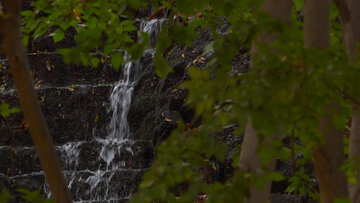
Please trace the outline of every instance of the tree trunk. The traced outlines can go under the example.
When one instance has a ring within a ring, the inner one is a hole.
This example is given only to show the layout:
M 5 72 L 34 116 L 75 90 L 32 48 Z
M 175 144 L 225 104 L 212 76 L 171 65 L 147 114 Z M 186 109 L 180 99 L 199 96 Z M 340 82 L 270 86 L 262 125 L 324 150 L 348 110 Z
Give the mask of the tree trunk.
M 355 158 L 355 164 L 359 164 L 360 154 L 360 116 L 359 112 L 360 108 L 358 105 L 353 105 L 353 113 L 352 120 L 350 137 L 349 148 L 349 158 Z M 351 184 L 349 184 L 349 197 L 351 198 L 352 202 L 360 202 L 360 168 L 358 168 L 358 173 L 356 177 L 356 183 L 355 185 Z
M 344 164 L 345 158 L 343 151 L 342 131 L 337 130 L 332 123 L 332 116 L 327 116 L 319 119 L 319 130 L 323 136 L 324 144 L 318 144 L 312 148 L 312 152 L 316 173 L 318 177 L 319 187 L 320 192 L 321 202 L 328 203 L 334 202 L 335 198 L 344 198 L 348 197 L 347 188 L 347 183 L 345 174 L 339 168 Z M 337 108 L 335 105 L 331 106 L 329 104 L 328 109 L 333 108 Z
M 251 119 L 250 117 L 245 131 L 244 140 L 242 144 L 242 148 L 239 165 L 240 170 L 247 172 L 256 173 L 260 171 L 262 165 L 260 159 L 256 153 L 258 146 L 259 142 L 258 138 L 257 133 L 253 128 Z M 265 12 L 269 13 L 274 19 L 280 20 L 286 22 L 290 22 L 291 18 L 291 11 L 293 4 L 292 0 L 265 0 L 263 4 L 260 9 Z M 265 202 L 269 201 L 269 195 L 271 187 L 271 182 L 267 181 L 264 187 L 260 190 L 255 187 L 254 186 L 250 188 L 250 195 L 246 202 L 253 203 L 258 203 Z M 260 33 L 257 39 L 252 43 L 251 53 L 252 57 L 258 53 L 257 46 L 258 43 L 270 43 L 276 39 L 276 34 L 272 33 Z M 270 171 L 275 169 L 275 161 L 273 159 L 267 167 Z M 253 62 L 249 65 L 253 64 Z
M 54 145 L 41 110 L 33 85 L 30 73 L 28 61 L 26 53 L 26 49 L 22 42 L 21 23 L 21 17 L 20 13 L 21 9 L 21 0 L 5 0 L 3 7 L 3 12 L 6 13 L 0 17 L 0 26 L 3 42 L 2 47 L 8 57 L 11 70 L 18 92 L 20 103 L 25 120 L 29 126 L 33 141 L 38 153 L 42 167 L 44 171 L 52 193 L 56 203 L 68 203 L 72 202 L 70 193 L 68 192 L 67 185 L 62 172 L 55 150 Z
M 350 16 L 350 21 L 344 21 L 342 18 L 343 38 L 344 42 L 346 46 L 348 56 L 350 63 L 354 62 L 356 54 L 356 48 L 359 44 L 360 40 L 360 1 L 356 0 L 346 0 L 348 1 L 342 0 L 347 3 Z M 360 158 L 360 106 L 355 104 L 354 104 L 352 108 L 352 117 L 351 130 L 349 144 L 349 160 L 358 160 L 354 162 L 356 164 L 360 163 L 358 161 Z M 360 174 L 357 174 L 356 181 L 358 182 L 354 185 L 349 183 L 349 196 L 353 202 L 360 202 Z M 358 168 L 358 173 L 360 173 L 360 168 Z
M 345 157 L 343 151 L 342 132 L 336 129 L 332 122 L 332 116 L 329 115 L 319 118 L 319 131 L 323 136 L 324 144 L 318 144 L 312 149 L 312 153 L 316 172 L 318 176 L 319 186 L 320 190 L 321 202 L 327 203 L 331 203 L 337 198 L 343 198 L 347 197 L 347 184 L 345 174 L 341 171 L 339 169 L 345 161 Z M 330 0 L 311 0 L 309 1 L 305 1 L 304 10 L 304 38 L 305 47 L 320 50 L 328 48 L 330 45 L 330 31 L 329 8 Z M 326 107 L 328 109 L 337 108 L 337 104 L 333 104 Z
M 246 127 L 244 138 L 242 145 L 242 151 L 241 151 L 239 167 L 242 171 L 246 172 L 255 173 L 263 175 L 261 170 L 262 164 L 256 152 L 258 147 L 259 142 L 257 132 L 253 129 L 252 124 L 250 118 Z M 260 203 L 269 201 L 269 196 L 271 189 L 271 182 L 267 181 L 262 189 L 258 189 L 256 186 L 251 186 L 250 191 L 250 195 L 246 201 L 246 202 L 251 203 Z M 270 170 L 274 171 L 276 162 L 274 158 L 266 167 L 269 171 Z

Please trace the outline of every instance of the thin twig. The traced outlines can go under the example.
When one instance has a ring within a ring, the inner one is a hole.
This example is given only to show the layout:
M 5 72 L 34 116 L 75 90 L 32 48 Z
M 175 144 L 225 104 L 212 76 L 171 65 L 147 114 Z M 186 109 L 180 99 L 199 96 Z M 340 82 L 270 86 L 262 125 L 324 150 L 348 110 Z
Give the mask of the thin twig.
M 338 87 L 336 86 L 332 86 L 339 91 L 344 97 L 345 99 L 349 99 L 350 100 L 354 103 L 358 105 L 360 105 L 360 101 L 350 95 Z

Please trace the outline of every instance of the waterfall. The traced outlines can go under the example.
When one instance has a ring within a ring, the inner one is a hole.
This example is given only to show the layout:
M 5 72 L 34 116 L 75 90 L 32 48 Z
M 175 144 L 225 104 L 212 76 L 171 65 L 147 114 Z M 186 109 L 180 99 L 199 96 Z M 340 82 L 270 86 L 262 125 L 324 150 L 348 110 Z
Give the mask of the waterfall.
M 112 139 L 116 139 L 120 141 L 128 138 L 129 131 L 128 127 L 127 118 L 128 113 L 131 102 L 131 99 L 135 81 L 131 81 L 130 78 L 131 70 L 138 71 L 139 67 L 136 67 L 136 63 L 132 62 L 126 62 L 123 69 L 123 79 L 118 82 L 114 87 L 110 97 L 110 106 L 109 110 L 112 111 L 112 118 L 109 125 L 109 135 Z
M 129 57 L 126 52 L 124 58 L 126 61 L 123 68 L 123 79 L 118 82 L 114 87 L 110 97 L 110 104 L 111 104 L 109 109 L 112 113 L 112 118 L 110 122 L 109 129 L 109 133 L 111 138 L 116 140 L 121 141 L 128 139 L 129 133 L 127 118 L 131 102 L 132 94 L 135 84 L 143 68 L 140 61 L 127 61 L 131 57 Z M 140 25 L 140 31 L 148 34 L 150 41 L 149 45 L 153 48 L 156 44 L 158 33 L 160 32 L 161 26 L 165 21 L 165 19 L 154 19 L 150 21 L 142 21 Z M 144 51 L 144 54 L 149 53 L 154 54 L 155 49 L 149 49 Z M 141 34 L 140 39 L 141 41 Z
M 125 52 L 124 57 L 125 61 L 122 69 L 123 73 L 122 77 L 114 86 L 110 95 L 107 111 L 111 116 L 111 120 L 107 127 L 108 131 L 107 136 L 100 138 L 96 138 L 92 141 L 71 142 L 59 147 L 65 163 L 65 175 L 68 180 L 68 186 L 75 197 L 75 202 L 111 202 L 131 198 L 131 192 L 128 197 L 123 197 L 126 192 L 113 190 L 126 190 L 120 181 L 131 181 L 131 177 L 126 177 L 129 171 L 135 171 L 141 169 L 126 169 L 127 163 L 120 157 L 125 153 L 133 155 L 134 152 L 131 146 L 137 141 L 131 138 L 127 119 L 131 103 L 132 95 L 134 87 L 144 68 L 141 59 L 134 61 L 129 61 L 129 57 Z M 154 19 L 150 21 L 144 21 L 140 23 L 140 31 L 147 33 L 150 39 L 150 49 L 144 51 L 144 55 L 153 57 L 158 34 L 162 24 L 166 21 L 163 19 Z M 94 157 L 94 160 L 86 160 L 93 163 L 92 168 L 84 165 L 89 164 L 82 160 L 82 154 L 87 153 L 89 148 L 93 149 L 97 149 L 98 156 Z M 46 184 L 43 188 L 50 198 L 51 195 Z M 115 188 L 114 184 L 118 185 Z

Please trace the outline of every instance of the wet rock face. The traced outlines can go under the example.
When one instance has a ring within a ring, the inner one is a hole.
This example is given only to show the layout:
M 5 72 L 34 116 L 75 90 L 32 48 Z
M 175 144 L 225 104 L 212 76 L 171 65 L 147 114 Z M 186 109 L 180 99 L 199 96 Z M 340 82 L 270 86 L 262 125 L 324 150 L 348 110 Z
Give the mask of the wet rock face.
M 121 148 L 114 154 L 114 164 L 118 167 L 107 168 L 107 164 L 100 157 L 103 146 L 96 140 L 105 138 L 108 134 L 108 124 L 111 117 L 108 112 L 109 96 L 114 85 L 122 75 L 121 71 L 115 71 L 106 60 L 99 68 L 95 68 L 64 64 L 60 55 L 53 53 L 29 53 L 29 58 L 32 74 L 40 103 L 49 126 L 56 147 L 57 153 L 68 180 L 73 180 L 71 187 L 75 200 L 90 200 L 93 194 L 89 194 L 89 187 L 92 193 L 98 194 L 100 202 L 111 197 L 117 202 L 125 202 L 135 190 L 141 179 L 141 175 L 148 169 L 154 158 L 154 150 L 153 143 L 148 140 L 132 140 L 121 144 Z M 36 151 L 33 146 L 29 131 L 21 113 L 0 119 L 0 189 L 6 188 L 16 196 L 16 188 L 25 188 L 33 190 L 40 190 L 45 193 L 44 186 L 45 180 Z M 1 100 L 15 107 L 19 107 L 18 98 L 13 81 L 10 76 L 8 64 L 6 59 L 1 59 L 0 84 L 1 89 L 0 94 Z M 97 184 L 86 181 L 89 177 L 96 176 L 97 170 L 104 170 Z M 77 147 L 77 153 L 72 154 L 71 148 L 66 148 L 70 145 Z M 148 57 L 143 59 L 144 64 L 152 62 Z M 72 156 L 78 158 L 75 162 Z M 102 195 L 106 190 L 106 196 Z M 112 146 L 117 147 L 115 142 Z M 20 201 L 16 198 L 15 202 Z
M 203 53 L 203 48 L 212 41 L 209 31 L 206 30 L 199 32 L 199 38 L 194 41 L 194 47 L 185 47 L 174 45 L 169 52 L 170 54 L 167 59 L 170 66 L 173 67 L 173 72 L 168 74 L 165 78 L 159 78 L 156 74 L 155 68 L 152 63 L 145 69 L 135 87 L 134 92 L 134 99 L 132 103 L 128 118 L 131 132 L 136 139 L 147 139 L 152 140 L 155 145 L 165 139 L 170 135 L 171 131 L 177 127 L 176 122 L 181 119 L 189 123 L 193 118 L 194 114 L 193 110 L 189 109 L 184 106 L 184 101 L 187 96 L 188 91 L 178 87 L 183 81 L 188 79 L 186 68 L 193 64 L 203 68 L 206 65 L 202 63 L 193 63 L 198 56 Z M 171 121 L 164 119 L 164 113 L 168 113 L 168 116 L 174 117 Z
M 53 53 L 41 52 L 39 53 L 29 53 L 28 57 L 30 65 L 30 70 L 34 79 L 34 85 L 37 87 L 64 87 L 74 85 L 87 85 L 108 84 L 116 82 L 121 75 L 121 71 L 117 71 L 112 68 L 108 60 L 105 59 L 103 64 L 100 64 L 98 68 L 87 67 L 71 64 L 64 64 L 61 54 Z M 0 82 L 0 87 L 6 90 L 10 90 L 15 88 L 10 72 L 7 59 L 2 59 L 0 62 L 0 75 L 2 79 Z
M 67 47 L 74 46 L 71 32 L 62 44 L 54 44 L 47 38 L 41 38 L 33 39 L 29 49 L 37 52 L 28 54 L 32 74 L 39 101 L 49 126 L 59 159 L 75 201 L 97 200 L 101 202 L 107 201 L 114 202 L 124 202 L 135 192 L 143 173 L 149 168 L 155 157 L 153 139 L 153 134 L 136 136 L 130 135 L 130 139 L 122 141 L 116 140 L 107 140 L 109 133 L 109 124 L 111 116 L 109 110 L 109 96 L 114 86 L 123 75 L 122 70 L 116 71 L 111 67 L 107 60 L 97 68 L 86 67 L 77 65 L 66 65 L 59 54 L 53 52 L 58 46 Z M 49 193 L 36 150 L 33 146 L 28 127 L 21 113 L 0 119 L 0 186 L 17 195 L 16 188 L 20 187 L 35 190 L 40 190 L 45 195 Z M 7 59 L 3 57 L 0 61 L 0 99 L 14 107 L 19 107 L 18 98 L 13 80 L 11 79 Z M 157 104 L 157 94 L 150 91 L 143 98 L 153 105 L 141 105 L 145 108 L 137 109 L 137 114 L 130 114 L 130 125 L 141 125 L 153 127 L 156 120 L 148 120 L 144 123 L 137 121 L 135 116 L 147 115 Z M 147 81 L 147 76 L 153 76 L 154 83 L 149 86 L 156 86 L 160 84 L 154 70 L 151 52 L 146 52 L 139 62 L 144 70 L 140 76 L 130 73 L 131 78 L 141 77 L 141 81 Z M 138 82 L 136 89 L 142 88 Z M 172 128 L 177 127 L 173 121 Z M 131 100 L 136 101 L 136 96 Z
M 94 136 L 98 137 L 102 137 L 106 135 L 106 123 L 108 123 L 110 119 L 103 104 L 106 100 L 111 89 L 110 84 L 106 86 L 76 86 L 60 87 L 38 88 L 38 97 L 49 126 L 52 131 L 52 134 L 55 144 L 63 144 L 70 141 L 92 140 Z M 0 118 L 0 131 L 1 135 L 0 140 L 2 145 L 9 145 L 13 146 L 22 145 L 30 146 L 32 143 L 28 128 L 21 114 L 15 114 L 5 118 Z M 2 100 L 14 106 L 19 106 L 16 93 L 0 95 Z

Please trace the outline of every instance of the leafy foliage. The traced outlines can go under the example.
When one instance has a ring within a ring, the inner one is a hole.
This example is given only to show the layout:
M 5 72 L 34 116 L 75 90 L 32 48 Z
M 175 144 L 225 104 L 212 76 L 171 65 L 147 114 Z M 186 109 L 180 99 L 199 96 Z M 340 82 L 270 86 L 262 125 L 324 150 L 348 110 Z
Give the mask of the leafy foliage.
M 8 191 L 7 190 L 3 190 L 0 194 L 0 202 L 8 202 L 12 197 Z
M 100 60 L 92 53 L 97 52 L 103 57 L 111 56 L 113 61 L 117 68 L 119 63 L 118 49 L 124 49 L 129 52 L 133 59 L 140 56 L 137 52 L 139 48 L 143 48 L 144 44 L 139 47 L 139 44 L 135 44 L 133 39 L 130 33 L 136 31 L 135 21 L 133 19 L 133 14 L 126 9 L 138 9 L 140 5 L 144 5 L 148 1 L 110 1 L 106 0 L 94 1 L 83 1 L 79 0 L 71 1 L 60 1 L 42 0 L 31 3 L 35 11 L 23 11 L 22 14 L 24 18 L 24 33 L 26 34 L 25 41 L 29 39 L 29 34 L 35 38 L 41 35 L 46 35 L 52 37 L 55 43 L 65 39 L 65 32 L 73 28 L 76 32 L 75 40 L 77 45 L 69 49 L 59 49 L 58 51 L 64 56 L 65 62 L 81 63 L 87 65 L 98 66 Z M 53 33 L 48 33 L 48 27 L 53 26 L 57 29 Z M 134 46 L 129 46 L 130 43 Z
M 239 135 L 246 124 L 248 116 L 252 118 L 254 128 L 259 131 L 261 140 L 258 153 L 264 165 L 274 158 L 289 159 L 290 152 L 281 141 L 295 129 L 297 138 L 302 144 L 296 146 L 298 172 L 290 180 L 290 185 L 287 191 L 302 194 L 310 192 L 306 186 L 310 178 L 301 172 L 310 159 L 310 148 L 323 140 L 318 131 L 318 118 L 322 116 L 333 115 L 333 123 L 340 129 L 344 128 L 347 119 L 351 116 L 349 106 L 359 99 L 357 81 L 360 76 L 359 59 L 353 65 L 348 64 L 341 38 L 341 30 L 337 19 L 338 13 L 333 5 L 332 10 L 331 48 L 320 51 L 303 49 L 302 21 L 298 21 L 294 10 L 291 24 L 282 24 L 259 10 L 260 0 L 225 0 L 202 0 L 195 3 L 188 1 L 166 1 L 150 0 L 152 7 L 164 6 L 169 9 L 169 22 L 162 28 L 156 50 L 155 61 L 158 75 L 164 77 L 173 69 L 167 64 L 166 57 L 170 47 L 174 44 L 181 46 L 191 46 L 200 29 L 209 29 L 213 40 L 203 51 L 203 55 L 211 55 L 205 68 L 189 67 L 188 72 L 191 78 L 180 86 L 190 90 L 186 102 L 188 106 L 196 110 L 196 119 L 201 118 L 201 125 L 189 127 L 181 121 L 171 136 L 157 148 L 157 159 L 150 170 L 144 176 L 137 195 L 133 198 L 132 202 L 147 202 L 154 200 L 173 202 L 189 202 L 199 195 L 206 194 L 209 202 L 241 202 L 252 185 L 261 188 L 266 178 L 275 181 L 284 180 L 283 175 L 263 169 L 264 175 L 245 173 L 236 170 L 227 181 L 207 184 L 201 171 L 202 167 L 229 158 L 233 159 L 233 165 L 237 166 L 238 153 L 230 157 L 224 144 L 219 141 L 214 134 L 222 132 L 227 125 L 237 126 L 234 135 Z M 110 57 L 114 67 L 119 68 L 124 58 L 119 50 L 127 50 L 131 60 L 138 58 L 147 46 L 147 40 L 138 41 L 132 37 L 131 33 L 137 30 L 134 19 L 134 11 L 148 5 L 148 0 L 115 0 L 65 1 L 39 0 L 33 3 L 36 12 L 24 11 L 24 32 L 36 36 L 47 34 L 49 26 L 56 26 L 55 32 L 49 34 L 57 43 L 65 37 L 64 33 L 71 28 L 76 30 L 75 40 L 77 44 L 74 48 L 57 50 L 63 55 L 66 62 L 80 63 L 95 66 L 99 64 L 98 56 Z M 230 74 L 233 70 L 232 61 L 242 47 L 250 50 L 250 44 L 259 34 L 264 32 L 277 34 L 277 40 L 270 44 L 258 44 L 258 55 L 252 57 L 252 67 L 247 74 Z M 185 19 L 189 19 L 186 23 L 178 22 L 175 17 L 180 14 Z M 301 9 L 303 0 L 294 0 L 296 9 Z M 268 136 L 274 138 L 269 147 L 263 143 Z M 337 103 L 338 107 L 330 109 L 325 107 L 332 103 Z M 228 24 L 225 31 L 220 32 L 220 26 Z M 194 18 L 200 12 L 202 18 Z M 354 167 L 344 166 L 349 170 Z
M 30 191 L 26 189 L 22 189 L 20 188 L 16 190 L 22 194 L 21 198 L 31 203 L 52 203 L 54 202 L 53 199 L 47 199 L 43 200 L 42 198 L 39 190 L 31 191 Z
M 25 189 L 20 188 L 16 190 L 20 193 L 21 193 L 21 198 L 27 202 L 32 203 L 52 203 L 54 202 L 53 199 L 47 199 L 43 200 L 41 196 L 40 191 L 37 190 L 33 191 L 32 191 Z M 13 199 L 14 198 L 7 190 L 3 190 L 0 194 L 0 202 L 7 202 Z
M 12 107 L 9 107 L 11 106 L 3 101 L 0 105 L 0 114 L 2 117 L 6 117 L 10 115 L 11 114 L 20 112 L 20 109 Z

